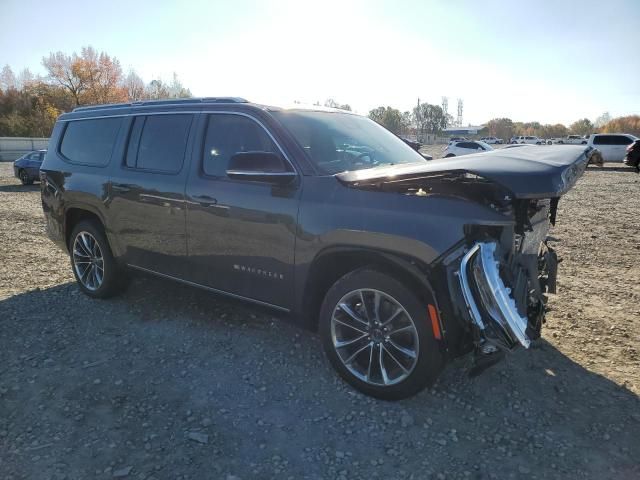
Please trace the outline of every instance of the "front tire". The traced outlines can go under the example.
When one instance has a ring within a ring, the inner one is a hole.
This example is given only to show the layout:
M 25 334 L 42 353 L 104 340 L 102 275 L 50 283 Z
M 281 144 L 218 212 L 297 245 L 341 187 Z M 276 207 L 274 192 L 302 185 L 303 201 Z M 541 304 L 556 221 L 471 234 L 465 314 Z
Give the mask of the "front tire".
M 71 264 L 74 275 L 81 290 L 90 297 L 97 298 L 107 298 L 119 292 L 126 285 L 126 278 L 121 268 L 115 260 L 103 230 L 102 226 L 93 221 L 81 221 L 74 228 L 70 237 L 69 248 Z
M 415 294 L 396 279 L 374 270 L 367 268 L 354 271 L 340 278 L 325 295 L 320 314 L 320 332 L 325 353 L 335 369 L 346 382 L 367 395 L 387 400 L 399 400 L 413 395 L 435 382 L 444 365 L 444 359 L 427 315 L 427 306 Z
M 448 154 L 444 157 L 447 158 L 455 157 L 455 155 L 451 153 L 449 154 Z

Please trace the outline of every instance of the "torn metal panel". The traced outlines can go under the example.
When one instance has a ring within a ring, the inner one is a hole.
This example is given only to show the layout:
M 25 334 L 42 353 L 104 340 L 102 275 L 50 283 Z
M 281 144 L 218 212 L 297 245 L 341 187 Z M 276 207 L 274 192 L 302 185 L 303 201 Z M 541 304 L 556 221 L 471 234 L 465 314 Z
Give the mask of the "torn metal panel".
M 351 187 L 363 187 L 380 186 L 405 181 L 432 178 L 436 179 L 438 175 L 458 175 L 458 179 L 464 180 L 463 174 L 476 175 L 479 182 L 488 181 L 501 186 L 511 192 L 515 198 L 522 199 L 549 198 L 559 197 L 572 187 L 584 171 L 593 151 L 591 147 L 559 145 L 561 146 L 527 146 L 516 149 L 504 149 L 452 158 L 439 159 L 426 162 L 392 165 L 383 167 L 343 172 L 336 175 L 337 179 Z

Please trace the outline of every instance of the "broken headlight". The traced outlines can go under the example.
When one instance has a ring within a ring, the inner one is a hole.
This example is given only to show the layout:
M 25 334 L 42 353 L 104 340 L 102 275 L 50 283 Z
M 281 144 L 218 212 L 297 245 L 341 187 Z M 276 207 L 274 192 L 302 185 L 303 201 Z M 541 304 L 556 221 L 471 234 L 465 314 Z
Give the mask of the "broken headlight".
M 500 261 L 495 257 L 498 246 L 495 242 L 478 242 L 465 254 L 460 264 L 459 277 L 461 287 L 467 308 L 473 322 L 480 332 L 481 337 L 502 348 L 511 349 L 518 343 L 528 349 L 531 341 L 526 334 L 528 319 L 519 314 L 514 300 L 510 295 L 511 291 L 504 283 L 499 273 Z

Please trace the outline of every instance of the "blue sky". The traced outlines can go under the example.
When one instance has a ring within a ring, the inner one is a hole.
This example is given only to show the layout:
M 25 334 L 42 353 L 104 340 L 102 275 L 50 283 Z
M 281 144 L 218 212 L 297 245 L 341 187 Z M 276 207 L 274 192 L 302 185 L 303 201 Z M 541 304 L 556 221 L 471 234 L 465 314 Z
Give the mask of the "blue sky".
M 614 116 L 640 113 L 640 0 L 515 2 L 507 1 L 333 1 L 170 1 L 59 1 L 0 0 L 0 65 L 9 64 L 16 72 L 26 67 L 42 75 L 41 58 L 53 50 L 69 53 L 89 44 L 118 58 L 124 70 L 133 69 L 146 81 L 159 77 L 170 80 L 173 70 L 197 96 L 234 95 L 257 101 L 276 103 L 325 101 L 328 97 L 353 106 L 360 114 L 382 104 L 405 110 L 412 108 L 418 99 L 439 104 L 442 96 L 449 96 L 450 112 L 455 111 L 457 97 L 464 99 L 464 122 L 476 124 L 504 115 L 514 120 L 569 123 L 585 116 L 593 120 L 606 110 Z

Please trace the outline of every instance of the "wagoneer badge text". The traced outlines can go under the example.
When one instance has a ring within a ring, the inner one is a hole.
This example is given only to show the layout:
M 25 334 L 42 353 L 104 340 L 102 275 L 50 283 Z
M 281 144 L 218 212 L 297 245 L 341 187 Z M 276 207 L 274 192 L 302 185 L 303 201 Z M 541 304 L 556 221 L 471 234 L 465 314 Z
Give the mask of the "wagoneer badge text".
M 254 267 L 250 267 L 243 265 L 234 264 L 233 266 L 234 270 L 237 270 L 243 272 L 255 274 L 274 279 L 283 280 L 285 275 L 278 273 L 256 268 Z

